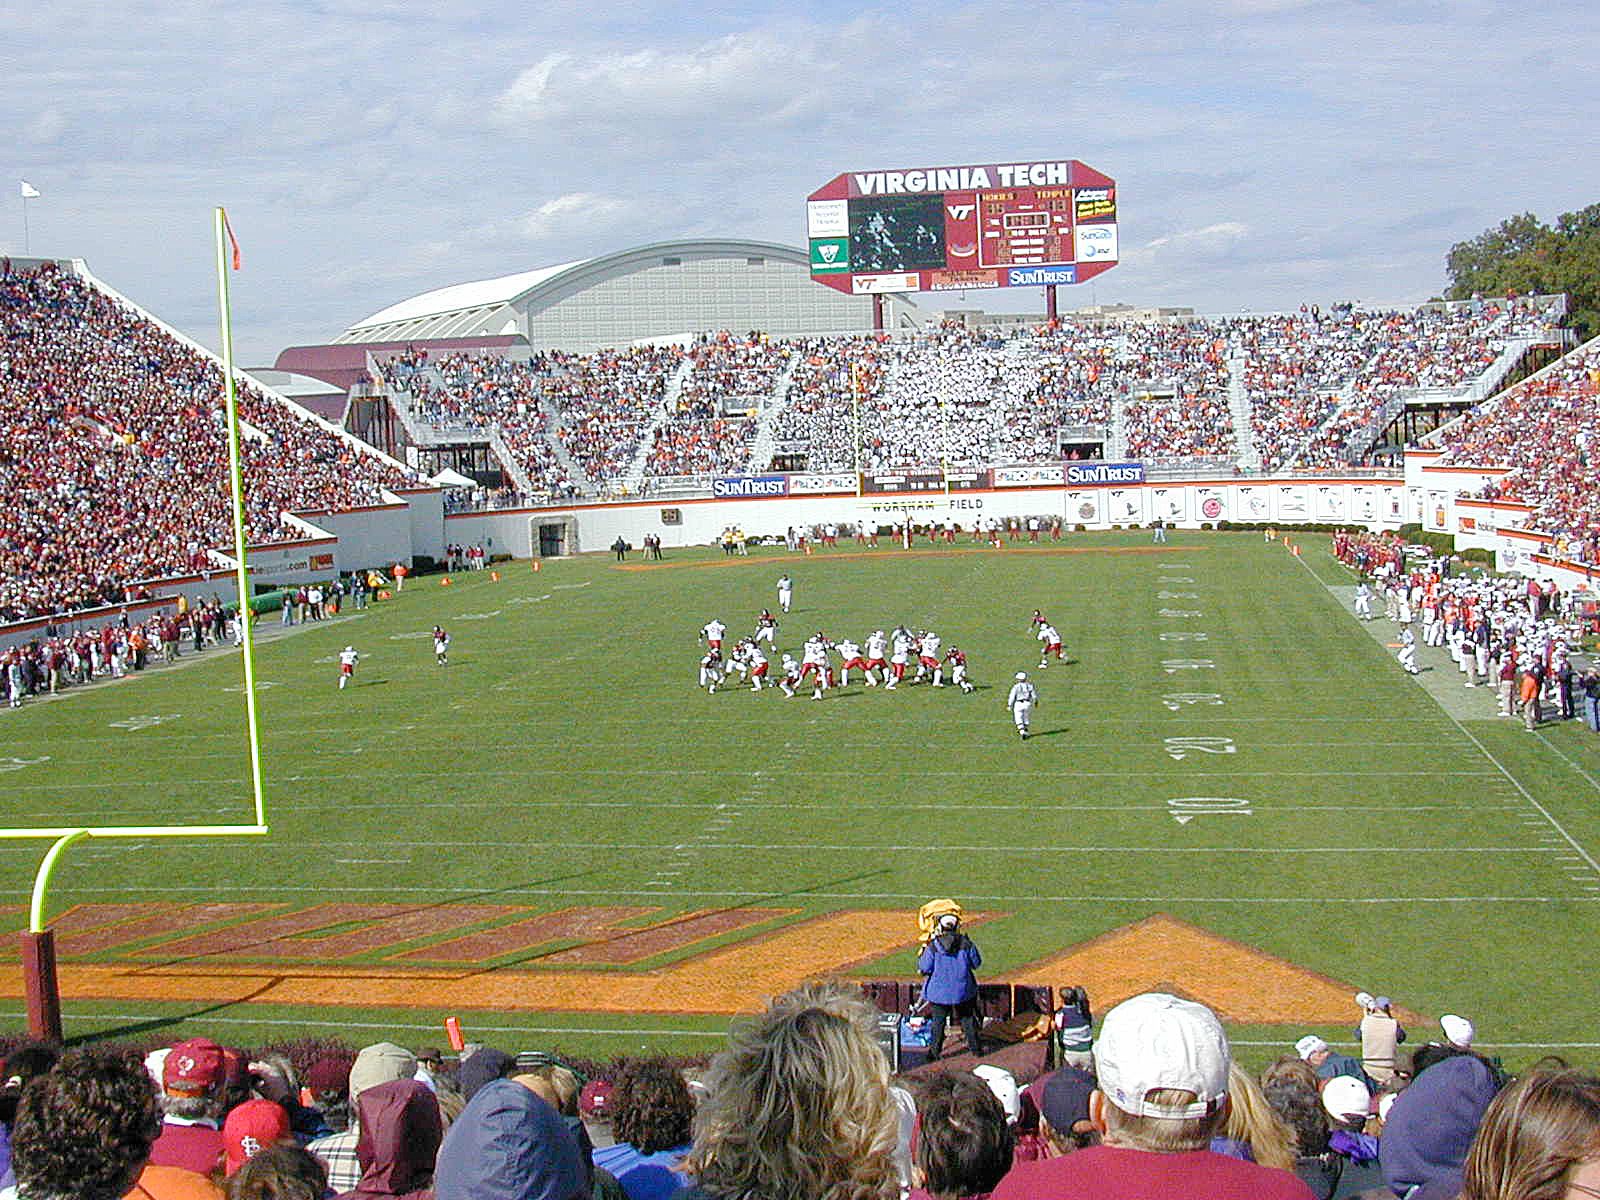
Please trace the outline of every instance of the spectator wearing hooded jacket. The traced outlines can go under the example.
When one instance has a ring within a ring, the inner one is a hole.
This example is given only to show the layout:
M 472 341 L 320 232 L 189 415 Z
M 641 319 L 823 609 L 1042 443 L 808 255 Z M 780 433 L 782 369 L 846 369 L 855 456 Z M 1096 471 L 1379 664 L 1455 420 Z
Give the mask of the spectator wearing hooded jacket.
M 1500 1081 L 1488 1064 L 1471 1054 L 1457 1054 L 1436 1062 L 1421 1071 L 1393 1103 L 1380 1142 L 1380 1158 L 1384 1179 L 1397 1196 L 1409 1196 L 1411 1200 L 1444 1200 L 1455 1197 L 1462 1184 L 1463 1164 L 1485 1113 L 1500 1087 Z
M 434 1181 L 435 1200 L 584 1200 L 589 1191 L 578 1146 L 559 1114 L 530 1090 L 508 1079 L 499 1078 L 481 1085 L 450 1129 L 439 1150 Z
M 390 1081 L 363 1090 L 357 1103 L 359 1130 L 357 1154 L 363 1173 L 355 1189 L 342 1194 L 338 1200 L 431 1200 L 434 1163 L 442 1138 L 442 1121 L 436 1097 L 424 1084 L 409 1078 Z

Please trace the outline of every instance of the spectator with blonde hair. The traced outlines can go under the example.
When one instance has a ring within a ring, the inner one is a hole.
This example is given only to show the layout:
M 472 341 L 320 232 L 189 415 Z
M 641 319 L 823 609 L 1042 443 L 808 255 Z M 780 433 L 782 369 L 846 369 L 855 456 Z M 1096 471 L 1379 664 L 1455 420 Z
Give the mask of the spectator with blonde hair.
M 1222 1136 L 1212 1140 L 1212 1149 L 1270 1167 L 1293 1171 L 1295 1163 L 1294 1134 L 1267 1103 L 1260 1087 L 1236 1062 L 1229 1066 L 1229 1111 Z
M 1460 1200 L 1560 1200 L 1565 1197 L 1600 1196 L 1600 1078 L 1567 1069 L 1537 1068 L 1500 1093 L 1488 1108 L 1474 1140 L 1464 1168 Z
M 899 1122 L 889 1088 L 887 1064 L 875 1041 L 877 1013 L 857 990 L 834 983 L 808 984 L 775 999 L 763 1015 L 734 1029 L 727 1047 L 714 1058 L 705 1080 L 711 1093 L 697 1111 L 693 1147 L 683 1167 L 697 1181 L 684 1200 L 894 1200 L 900 1189 L 894 1157 Z

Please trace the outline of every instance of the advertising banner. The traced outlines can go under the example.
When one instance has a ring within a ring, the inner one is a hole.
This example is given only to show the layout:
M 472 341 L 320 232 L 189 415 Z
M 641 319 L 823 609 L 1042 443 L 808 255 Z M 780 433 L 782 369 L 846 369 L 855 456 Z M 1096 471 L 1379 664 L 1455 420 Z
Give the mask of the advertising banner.
M 1112 524 L 1126 524 L 1141 525 L 1147 522 L 1144 490 L 1137 488 L 1117 488 L 1105 492 L 1107 521 Z
M 1265 487 L 1254 485 L 1242 485 L 1235 488 L 1235 505 L 1236 519 L 1247 522 L 1258 523 L 1266 523 L 1272 520 L 1270 491 Z
M 1306 521 L 1310 519 L 1310 505 L 1309 488 L 1305 485 L 1278 485 L 1275 489 L 1275 519 L 1285 521 Z
M 714 478 L 712 482 L 712 495 L 719 499 L 742 498 L 763 498 L 780 497 L 788 494 L 788 481 L 786 476 L 780 475 L 749 477 L 726 477 Z
M 868 493 L 894 493 L 944 491 L 944 480 L 942 471 L 924 469 L 893 472 L 882 472 L 864 473 L 862 477 L 862 491 Z
M 1360 522 L 1372 522 L 1378 520 L 1379 506 L 1377 491 L 1372 485 L 1351 485 L 1350 492 L 1349 518 Z
M 1036 466 L 1016 466 L 995 468 L 992 473 L 994 487 L 1045 486 L 1059 486 L 1065 482 L 1065 468 L 1060 465 L 1038 465 Z
M 951 491 L 967 491 L 987 489 L 990 485 L 990 473 L 988 469 L 969 469 L 963 468 L 950 470 L 944 473 Z
M 1112 484 L 1125 485 L 1145 482 L 1143 463 L 1114 463 L 1092 462 L 1088 463 L 1069 463 L 1066 468 L 1066 482 L 1070 485 L 1079 486 L 1101 484 Z
M 1150 504 L 1150 519 L 1168 522 L 1182 522 L 1188 517 L 1187 490 L 1182 488 L 1150 488 L 1149 492 Z
M 1404 523 L 1406 515 L 1406 501 L 1407 489 L 1402 486 L 1385 484 L 1379 488 L 1381 509 L 1384 521 L 1396 521 Z
M 1101 497 L 1099 491 L 1071 491 L 1066 496 L 1066 513 L 1068 522 L 1094 525 L 1102 523 L 1101 508 Z
M 1448 525 L 1450 502 L 1450 493 L 1443 491 L 1431 491 L 1427 492 L 1427 499 L 1422 523 L 1425 529 L 1434 532 L 1449 532 Z
M 1314 519 L 1318 521 L 1340 522 L 1345 520 L 1347 515 L 1347 498 L 1345 485 L 1317 485 L 1313 493 L 1313 505 Z
M 830 474 L 793 474 L 788 477 L 789 495 L 812 495 L 857 491 L 857 477 L 852 473 L 832 473 Z
M 1203 522 L 1214 522 L 1228 518 L 1226 489 L 1219 487 L 1201 486 L 1195 488 L 1195 498 L 1198 518 Z

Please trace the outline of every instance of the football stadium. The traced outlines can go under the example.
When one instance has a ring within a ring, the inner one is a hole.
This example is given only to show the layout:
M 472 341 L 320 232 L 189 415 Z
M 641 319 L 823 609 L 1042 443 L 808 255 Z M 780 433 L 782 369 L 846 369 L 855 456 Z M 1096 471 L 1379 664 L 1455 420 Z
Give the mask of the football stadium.
M 785 992 L 830 979 L 815 1011 L 846 1011 L 911 1104 L 961 1100 L 970 1067 L 1014 1102 L 1005 1161 L 1062 1133 L 1061 1072 L 1095 1064 L 1112 1100 L 1117 1016 L 1155 994 L 1216 1033 L 1250 1087 L 1307 1089 L 1322 1142 L 1281 1113 L 1234 1137 L 1257 1162 L 1401 1191 L 1376 1134 L 1453 1070 L 1505 1081 L 1548 1059 L 1595 1070 L 1594 984 L 1579 960 L 1600 904 L 1599 503 L 1591 467 L 1600 359 L 1564 294 L 1504 294 L 1381 306 L 1317 300 L 1280 313 L 1059 307 L 1057 290 L 1117 265 L 1117 182 L 1065 161 L 843 175 L 807 200 L 808 246 L 711 236 L 643 245 L 406 296 L 363 296 L 342 333 L 239 372 L 79 259 L 9 257 L 0 268 L 5 452 L 0 477 L 0 655 L 5 1048 L 21 1061 L 26 1040 L 171 1053 L 153 1070 L 168 1100 L 221 1090 L 232 1046 L 255 1099 L 351 1143 L 355 1093 L 413 1106 L 423 1077 L 449 1121 L 487 1080 L 532 1071 L 589 1140 L 609 1116 L 606 1097 L 652 1086 L 732 1097 L 729 1025 L 782 1019 Z M 940 294 L 1044 286 L 1042 314 L 942 309 Z M 381 1110 L 361 1103 L 362 1183 Z M 691 1164 L 718 1170 L 697 1122 Z

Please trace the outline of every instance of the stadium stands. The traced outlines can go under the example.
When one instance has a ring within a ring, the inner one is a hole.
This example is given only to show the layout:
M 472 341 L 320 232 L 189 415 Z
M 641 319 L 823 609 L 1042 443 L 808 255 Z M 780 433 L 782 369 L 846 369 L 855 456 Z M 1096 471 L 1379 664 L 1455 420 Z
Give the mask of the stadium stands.
M 128 582 L 207 566 L 207 549 L 232 545 L 226 440 L 223 432 L 221 371 L 214 361 L 82 278 L 52 263 L 20 270 L 8 261 L 0 266 L 0 359 L 0 416 L 5 440 L 0 449 L 0 618 L 13 619 L 122 600 Z M 250 537 L 263 541 L 296 536 L 280 522 L 286 509 L 347 509 L 379 502 L 382 489 L 415 482 L 393 464 L 246 383 L 239 391 Z
M 1511 471 L 1483 488 L 1482 496 L 1529 504 L 1535 508 L 1534 526 L 1573 543 L 1588 563 L 1596 561 L 1595 547 L 1600 538 L 1600 498 L 1594 486 L 1594 451 L 1600 447 L 1600 407 L 1595 402 L 1600 389 L 1600 347 L 1592 341 L 1442 431 L 1443 465 L 1511 466 Z

